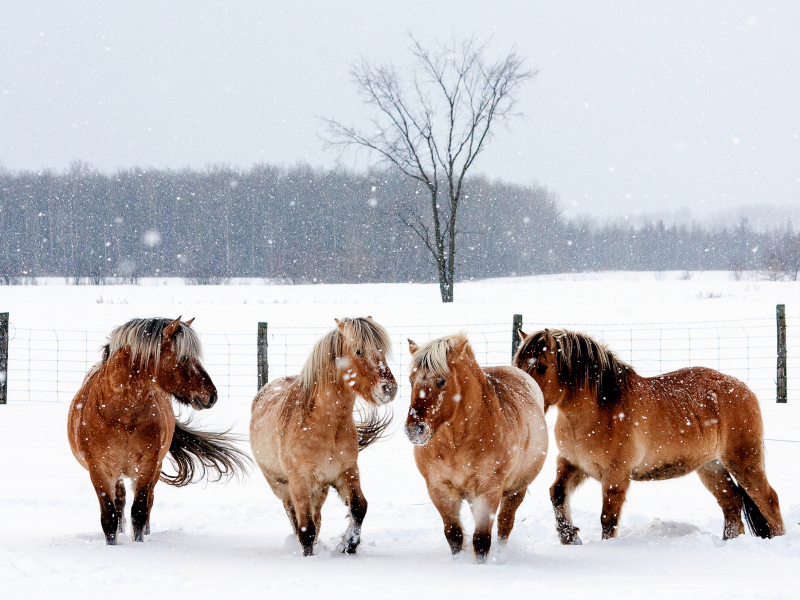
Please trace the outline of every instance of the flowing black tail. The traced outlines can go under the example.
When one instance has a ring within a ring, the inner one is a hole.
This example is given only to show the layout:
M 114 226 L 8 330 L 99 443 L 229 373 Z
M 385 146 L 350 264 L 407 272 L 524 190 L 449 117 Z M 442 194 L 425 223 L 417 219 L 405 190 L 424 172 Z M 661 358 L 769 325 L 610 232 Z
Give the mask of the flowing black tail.
M 383 438 L 385 433 L 392 421 L 392 412 L 388 411 L 382 415 L 373 406 L 359 408 L 357 411 L 361 419 L 355 422 L 358 434 L 358 442 L 359 452 Z
M 174 433 L 169 451 L 171 461 L 177 472 L 174 476 L 162 472 L 159 480 L 177 487 L 181 487 L 193 482 L 195 475 L 199 474 L 198 480 L 208 476 L 211 481 L 219 481 L 224 478 L 228 479 L 240 472 L 245 473 L 252 464 L 251 459 L 233 444 L 238 438 L 227 431 L 219 433 L 190 428 L 189 423 L 181 423 L 176 421 Z
M 733 484 L 737 490 L 743 502 L 743 511 L 747 525 L 751 535 L 766 539 L 772 537 L 769 526 L 768 521 L 752 499 L 743 488 L 736 483 Z

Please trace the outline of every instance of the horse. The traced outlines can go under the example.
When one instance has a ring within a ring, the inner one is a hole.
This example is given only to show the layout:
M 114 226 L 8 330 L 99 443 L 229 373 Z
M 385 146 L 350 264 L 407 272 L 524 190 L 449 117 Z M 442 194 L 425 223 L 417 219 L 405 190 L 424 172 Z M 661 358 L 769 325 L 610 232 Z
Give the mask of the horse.
M 507 366 L 480 368 L 464 332 L 430 341 L 420 347 L 409 339 L 412 358 L 410 379 L 412 387 L 411 403 L 404 431 L 414 446 L 415 462 L 427 485 L 428 492 L 443 521 L 445 537 L 454 556 L 462 550 L 463 532 L 459 517 L 461 502 L 468 501 L 475 519 L 473 549 L 478 563 L 485 563 L 491 546 L 491 534 L 494 518 L 498 512 L 498 536 L 501 547 L 506 544 L 513 527 L 516 512 L 525 496 L 527 487 L 539 473 L 545 461 L 548 444 L 542 393 L 534 380 L 522 370 Z
M 776 493 L 767 480 L 764 461 L 762 420 L 757 397 L 745 384 L 735 378 L 707 368 L 695 367 L 644 378 L 607 348 L 587 335 L 570 331 L 545 329 L 529 336 L 520 331 L 521 343 L 512 363 L 532 375 L 544 393 L 546 409 L 554 405 L 559 409 L 554 432 L 559 449 L 556 480 L 549 490 L 561 544 L 582 544 L 571 517 L 569 497 L 588 476 L 601 482 L 603 494 L 601 520 L 603 540 L 616 536 L 621 509 L 631 481 L 666 480 L 696 471 L 723 511 L 724 518 L 723 539 L 730 539 L 744 533 L 742 510 L 752 533 L 766 539 L 786 533 Z
M 260 389 L 253 402 L 250 436 L 253 455 L 273 492 L 282 502 L 293 530 L 303 548 L 303 556 L 312 556 L 321 524 L 321 508 L 332 486 L 349 509 L 349 525 L 337 549 L 340 553 L 354 554 L 360 542 L 362 524 L 367 511 L 367 502 L 361 490 L 357 460 L 359 452 L 382 438 L 392 416 L 380 417 L 375 407 L 387 404 L 396 396 L 397 385 L 387 362 L 391 354 L 391 340 L 385 329 L 370 317 L 336 320 L 337 326 L 316 342 L 299 375 L 276 379 Z M 364 419 L 357 422 L 353 413 L 361 411 L 356 405 L 357 400 L 366 401 L 370 409 Z
M 218 433 L 199 430 L 177 420 L 172 407 L 172 400 L 199 410 L 211 408 L 218 399 L 216 388 L 201 363 L 200 339 L 191 327 L 192 320 L 182 323 L 180 317 L 174 320 L 160 318 L 134 319 L 114 329 L 102 350 L 102 358 L 87 374 L 69 409 L 68 420 L 68 436 L 71 449 L 78 462 L 88 470 L 100 504 L 102 527 L 107 545 L 116 545 L 118 533 L 125 533 L 124 513 L 126 494 L 123 478 L 131 479 L 134 497 L 130 512 L 134 541 L 141 543 L 150 532 L 150 516 L 156 483 L 160 480 L 177 488 L 191 483 L 198 472 L 201 478 L 213 474 L 217 480 L 245 469 L 249 459 L 232 444 L 233 438 L 228 432 Z M 168 453 L 177 471 L 175 475 L 164 474 L 160 468 Z

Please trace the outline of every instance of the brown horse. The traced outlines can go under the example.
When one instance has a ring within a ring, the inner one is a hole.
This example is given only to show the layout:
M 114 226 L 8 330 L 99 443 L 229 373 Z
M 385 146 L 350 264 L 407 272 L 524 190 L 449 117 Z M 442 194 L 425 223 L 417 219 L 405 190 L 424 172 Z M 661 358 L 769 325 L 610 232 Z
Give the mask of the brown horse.
M 79 463 L 88 470 L 100 503 L 102 528 L 108 545 L 116 544 L 118 532 L 124 532 L 125 476 L 131 480 L 135 497 L 130 511 L 134 540 L 141 542 L 150 531 L 149 520 L 155 486 L 159 479 L 171 485 L 182 486 L 191 483 L 197 470 L 203 477 L 209 472 L 216 473 L 217 479 L 243 469 L 249 459 L 231 444 L 231 435 L 199 431 L 175 420 L 172 399 L 199 410 L 212 407 L 218 399 L 216 389 L 200 362 L 201 350 L 199 338 L 190 327 L 191 322 L 154 318 L 132 320 L 112 331 L 109 342 L 103 348 L 102 360 L 90 370 L 70 407 L 68 419 L 68 434 L 71 449 Z M 178 473 L 171 477 L 161 472 L 162 462 L 169 452 Z
M 378 440 L 389 424 L 390 417 L 381 420 L 372 409 L 366 421 L 357 423 L 354 418 L 355 402 L 360 398 L 375 406 L 391 403 L 398 387 L 387 363 L 392 348 L 388 332 L 371 318 L 363 318 L 336 320 L 337 326 L 316 343 L 299 376 L 283 377 L 264 386 L 253 400 L 250 435 L 253 454 L 273 492 L 282 501 L 292 527 L 300 542 L 305 556 L 312 554 L 321 523 L 320 511 L 331 486 L 336 490 L 349 509 L 350 524 L 338 548 L 339 552 L 355 553 L 360 541 L 360 531 L 367 509 L 367 502 L 361 490 L 357 460 L 359 451 Z
M 408 340 L 412 358 L 410 381 L 412 385 L 411 405 L 404 432 L 413 443 L 416 463 L 426 482 L 430 497 L 442 517 L 445 536 L 454 555 L 462 550 L 463 534 L 459 514 L 462 501 L 467 500 L 472 510 L 476 525 L 473 540 L 473 548 L 479 563 L 485 562 L 491 545 L 491 531 L 498 508 L 498 537 L 501 545 L 505 544 L 514 525 L 515 513 L 525 496 L 527 487 L 540 472 L 547 453 L 548 437 L 545 423 L 542 393 L 532 378 L 517 368 L 505 366 L 482 368 L 478 365 L 466 335 L 462 333 L 430 341 L 420 347 Z
M 745 533 L 741 515 L 743 509 L 752 533 L 764 538 L 785 534 L 778 497 L 767 481 L 764 464 L 762 419 L 756 395 L 739 380 L 707 368 L 687 368 L 649 378 L 642 377 L 602 345 L 586 335 L 568 331 L 546 329 L 532 335 L 521 334 L 523 342 L 514 358 L 514 364 L 532 375 L 544 393 L 546 407 L 554 405 L 559 409 L 554 433 L 559 447 L 556 480 L 550 491 L 561 544 L 580 544 L 570 513 L 569 496 L 589 476 L 601 481 L 603 492 L 602 535 L 605 540 L 616 535 L 619 516 L 630 481 L 660 480 L 678 477 L 696 470 L 706 488 L 714 495 L 724 514 L 724 540 Z

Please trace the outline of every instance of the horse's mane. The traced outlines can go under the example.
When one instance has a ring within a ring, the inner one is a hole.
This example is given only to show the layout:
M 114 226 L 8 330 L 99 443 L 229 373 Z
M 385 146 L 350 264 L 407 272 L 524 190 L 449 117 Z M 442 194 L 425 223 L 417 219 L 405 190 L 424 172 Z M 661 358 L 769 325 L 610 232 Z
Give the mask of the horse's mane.
M 629 379 L 635 372 L 631 366 L 621 360 L 604 345 L 585 334 L 566 330 L 551 330 L 545 329 L 527 337 L 519 349 L 514 360 L 515 365 L 517 358 L 530 353 L 529 360 L 534 361 L 544 352 L 548 350 L 551 342 L 555 344 L 559 383 L 571 392 L 587 387 L 596 394 L 598 405 L 603 408 L 616 405 Z
M 324 382 L 331 383 L 335 381 L 338 361 L 344 357 L 345 342 L 355 349 L 360 349 L 371 359 L 387 361 L 391 356 L 391 339 L 387 331 L 379 324 L 368 318 L 345 318 L 340 320 L 342 328 L 336 327 L 316 342 L 299 375 L 299 381 L 307 403 L 311 401 L 319 385 Z
M 141 319 L 137 318 L 115 328 L 109 336 L 109 341 L 102 348 L 102 358 L 91 370 L 87 378 L 97 370 L 112 356 L 118 351 L 125 348 L 130 350 L 132 363 L 147 365 L 152 358 L 155 362 L 156 368 L 159 363 L 163 330 L 174 319 L 164 318 L 157 318 Z M 173 338 L 177 355 L 181 359 L 202 359 L 202 349 L 199 337 L 193 329 L 182 321 Z
M 429 341 L 421 345 L 413 355 L 411 365 L 411 369 L 434 374 L 436 377 L 447 377 L 450 370 L 447 364 L 447 355 L 450 350 L 462 343 L 468 343 L 467 335 L 464 331 Z

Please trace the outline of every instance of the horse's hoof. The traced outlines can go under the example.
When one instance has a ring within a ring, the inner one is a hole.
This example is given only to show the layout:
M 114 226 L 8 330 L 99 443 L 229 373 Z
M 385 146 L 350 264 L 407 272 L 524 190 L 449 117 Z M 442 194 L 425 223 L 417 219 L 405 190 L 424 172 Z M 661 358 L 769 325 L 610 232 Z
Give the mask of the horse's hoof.
M 109 534 L 105 536 L 106 540 L 106 544 L 107 546 L 111 546 L 116 545 L 116 535 L 114 534 Z
M 582 545 L 582 542 L 580 538 L 576 535 L 573 540 L 572 539 L 571 545 Z
M 305 557 L 312 556 L 313 554 L 313 545 L 309 546 L 304 546 L 303 549 L 303 556 Z
M 482 553 L 480 554 L 476 554 L 476 558 L 477 564 L 486 564 L 488 556 L 488 553 Z
M 144 526 L 143 534 L 146 535 L 150 535 L 151 532 L 149 522 Z

